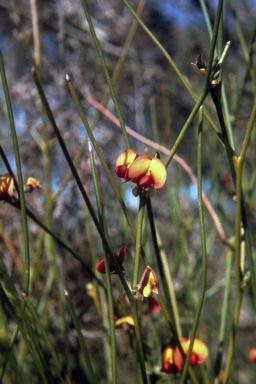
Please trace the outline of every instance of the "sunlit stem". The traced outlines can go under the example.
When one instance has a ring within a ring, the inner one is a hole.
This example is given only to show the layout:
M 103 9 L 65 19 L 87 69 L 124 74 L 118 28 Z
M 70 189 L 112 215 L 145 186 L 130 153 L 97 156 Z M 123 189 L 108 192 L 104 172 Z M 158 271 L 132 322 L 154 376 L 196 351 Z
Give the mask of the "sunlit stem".
M 225 46 L 221 56 L 218 62 L 219 65 L 222 65 L 223 62 L 229 48 L 231 44 L 231 43 L 232 42 L 228 41 Z

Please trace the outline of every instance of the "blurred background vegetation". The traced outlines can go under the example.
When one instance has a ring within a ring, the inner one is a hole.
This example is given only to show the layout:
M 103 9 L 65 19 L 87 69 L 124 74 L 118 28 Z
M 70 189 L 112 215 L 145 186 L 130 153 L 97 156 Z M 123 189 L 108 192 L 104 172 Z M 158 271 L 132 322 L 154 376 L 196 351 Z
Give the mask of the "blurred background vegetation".
M 31 72 L 35 62 L 33 33 L 30 3 L 26 0 L 12 1 L 0 0 L 0 44 L 12 103 L 24 178 L 34 176 L 42 181 L 42 189 L 26 197 L 27 207 L 66 243 L 95 271 L 95 265 L 103 256 L 101 240 L 90 218 L 75 182 L 68 172 L 68 166 L 52 128 L 43 110 Z M 88 95 L 100 102 L 107 89 L 105 77 L 81 4 L 79 0 L 37 0 L 40 38 L 40 61 L 38 69 L 44 90 L 63 138 L 73 159 L 77 158 L 77 169 L 95 208 L 96 206 L 86 132 L 66 84 L 65 75 L 70 74 L 87 118 L 92 125 L 95 137 L 111 170 L 115 167 L 116 156 L 126 148 L 120 129 L 88 102 Z M 103 326 L 101 314 L 88 292 L 88 284 L 94 280 L 80 262 L 42 230 L 33 220 L 29 220 L 31 267 L 30 299 L 40 318 L 40 322 L 59 357 L 63 369 L 74 383 L 88 382 L 79 344 L 63 294 L 64 288 L 69 292 L 99 383 L 105 383 L 109 381 L 108 364 L 104 356 Z M 114 85 L 124 122 L 138 133 L 171 149 L 195 102 L 178 78 L 162 53 L 145 32 L 138 25 Z M 156 223 L 159 229 L 173 279 L 184 334 L 189 335 L 201 280 L 201 247 L 197 203 L 197 189 L 179 164 L 173 161 L 168 168 L 168 189 L 156 192 L 152 201 Z M 232 1 L 224 3 L 223 46 L 228 40 L 232 42 L 223 66 L 223 79 L 227 96 L 230 120 L 236 147 L 240 149 L 255 97 L 255 65 L 256 7 L 253 1 Z M 197 56 L 203 54 L 206 60 L 210 49 L 210 40 L 199 2 L 191 0 L 171 1 L 152 1 L 140 3 L 141 18 L 169 54 L 194 92 L 199 95 L 203 85 L 203 80 L 194 64 Z M 223 226 L 227 238 L 234 235 L 235 209 L 226 156 L 210 125 L 204 121 L 203 186 Z M 208 255 L 207 291 L 200 321 L 200 334 L 210 348 L 209 371 L 215 357 L 221 311 L 226 264 L 223 244 L 209 215 L 205 212 Z M 133 17 L 121 0 L 87 0 L 87 4 L 104 56 L 110 76 L 114 74 L 134 21 Z M 28 347 L 19 334 L 9 361 L 4 348 L 15 328 L 15 321 L 1 300 L 1 339 L 0 362 L 4 367 L 3 383 L 41 382 Z M 21 292 L 22 225 L 19 211 L 1 201 L 0 210 L 0 250 L 1 260 L 18 292 Z M 255 367 L 248 359 L 248 350 L 256 344 L 255 310 L 249 286 L 244 297 L 230 383 L 249 383 L 256 379 Z M 107 229 L 113 251 L 117 252 L 124 244 L 128 245 L 127 270 L 132 271 L 135 244 L 110 185 L 96 157 L 95 161 L 102 187 L 102 199 Z M 172 338 L 163 316 L 156 314 L 144 327 L 147 362 L 152 382 L 175 382 L 175 378 L 161 376 L 161 346 Z M 255 257 L 256 202 L 255 187 L 255 153 L 256 137 L 254 132 L 247 154 L 243 181 L 253 248 Z M 118 383 L 135 383 L 126 346 L 133 343 L 133 330 L 116 330 L 120 367 Z M 15 162 L 3 91 L 0 87 L 0 142 L 15 174 Z M 195 118 L 177 152 L 196 174 L 196 139 L 198 122 Z M 123 185 L 117 180 L 135 224 L 137 215 L 137 200 L 132 196 L 131 185 Z M 149 230 L 146 224 L 143 232 L 145 248 L 154 268 L 152 243 Z M 208 95 L 204 105 L 213 122 L 218 126 L 218 122 L 212 101 Z M 140 153 L 146 150 L 153 156 L 154 150 L 132 137 L 131 146 Z M 55 373 L 54 363 L 48 348 L 44 350 L 44 359 L 48 362 L 52 378 Z M 207 0 L 206 4 L 212 24 L 215 17 L 216 1 Z M 113 282 L 115 299 L 121 295 L 122 289 L 116 278 Z M 116 115 L 112 99 L 108 98 L 106 108 Z M 232 274 L 231 284 L 230 309 L 234 304 L 232 300 L 235 280 Z M 144 322 L 149 312 L 148 304 L 143 302 Z M 158 329 L 158 342 L 151 334 L 151 327 Z M 5 164 L 0 160 L 0 174 L 6 173 Z M 130 1 L 135 10 L 138 6 L 138 1 Z

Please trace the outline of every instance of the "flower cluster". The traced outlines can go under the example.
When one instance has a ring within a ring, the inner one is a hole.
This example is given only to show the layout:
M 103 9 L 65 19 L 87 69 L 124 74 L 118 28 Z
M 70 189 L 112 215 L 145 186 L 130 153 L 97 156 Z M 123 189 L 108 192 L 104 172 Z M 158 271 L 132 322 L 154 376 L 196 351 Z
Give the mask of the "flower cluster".
M 130 281 L 126 272 L 123 266 L 124 261 L 126 256 L 126 252 L 127 246 L 123 246 L 119 251 L 114 257 L 120 268 L 130 288 L 133 295 L 138 301 L 142 301 L 145 297 L 149 297 L 153 293 L 158 294 L 158 290 L 159 284 L 156 274 L 152 268 L 148 265 L 144 270 L 142 276 L 138 284 L 131 290 Z M 97 265 L 96 269 L 99 273 L 104 274 L 106 273 L 105 261 L 103 258 Z M 109 255 L 108 260 L 111 274 L 116 274 L 115 266 L 111 257 Z M 158 311 L 157 305 L 154 312 Z
M 14 183 L 14 179 L 11 175 L 7 174 L 3 174 L 5 175 L 0 175 L 0 200 L 6 201 L 10 201 L 10 199 L 14 198 L 15 188 Z M 39 180 L 35 178 L 31 177 L 29 177 L 24 186 L 24 192 L 32 192 L 34 189 L 41 188 L 41 184 Z
M 116 162 L 115 172 L 117 176 L 123 178 L 127 181 L 131 181 L 137 184 L 139 188 L 139 192 L 138 191 L 134 194 L 139 195 L 140 191 L 144 192 L 145 189 L 161 189 L 164 185 L 166 181 L 167 175 L 166 167 L 160 159 L 158 152 L 154 156 L 144 155 L 140 156 L 134 149 L 128 149 L 124 151 L 117 157 Z
M 179 348 L 168 345 L 164 349 L 162 353 L 162 366 L 161 371 L 168 373 L 174 373 L 174 374 L 182 372 L 184 364 L 184 359 L 181 353 Z M 203 341 L 195 337 L 192 352 L 190 358 L 190 364 L 193 365 L 200 364 L 206 361 L 208 357 L 208 348 Z M 180 343 L 185 355 L 187 355 L 189 350 L 190 340 L 189 338 L 181 338 Z

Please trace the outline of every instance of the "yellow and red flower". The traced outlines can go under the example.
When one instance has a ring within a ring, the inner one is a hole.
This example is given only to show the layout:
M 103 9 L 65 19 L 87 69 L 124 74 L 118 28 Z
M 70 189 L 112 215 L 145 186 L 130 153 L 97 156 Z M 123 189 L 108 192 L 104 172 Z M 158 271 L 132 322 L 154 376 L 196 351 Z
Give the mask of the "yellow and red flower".
M 127 246 L 123 246 L 119 251 L 118 253 L 114 255 L 115 259 L 121 267 L 125 259 Z M 105 274 L 106 272 L 105 265 L 105 261 L 104 259 L 100 261 L 96 268 L 99 273 Z M 115 268 L 111 258 L 109 255 L 108 260 L 110 267 L 110 273 L 115 273 Z
M 155 189 L 159 189 L 163 187 L 166 181 L 167 175 L 166 167 L 165 166 L 160 159 L 156 157 L 152 157 L 147 155 L 137 157 L 135 161 L 131 164 L 127 172 L 128 179 L 142 187 L 152 187 Z
M 131 149 L 128 149 L 124 151 L 117 157 L 116 162 L 116 166 L 114 171 L 118 177 L 124 178 L 125 180 L 129 180 L 127 176 L 128 170 L 131 165 L 134 161 L 139 155 L 135 150 Z
M 127 149 L 118 156 L 116 162 L 115 172 L 117 176 L 123 178 L 127 181 L 131 181 L 137 184 L 138 186 L 146 188 L 151 187 L 155 189 L 159 189 L 162 188 L 166 181 L 167 175 L 166 167 L 160 159 L 157 152 L 154 157 L 147 155 L 140 156 L 135 150 L 131 149 Z
M 208 348 L 205 344 L 204 342 L 197 338 L 194 339 L 194 340 L 192 352 L 190 358 L 190 364 L 193 365 L 200 364 L 206 361 L 208 357 Z M 174 362 L 179 372 L 181 372 L 183 368 L 184 364 L 184 360 L 178 347 L 176 347 L 174 353 Z M 190 338 L 182 338 L 180 341 L 183 350 L 185 355 L 187 355 L 189 348 L 190 342 Z
M 185 362 L 183 357 L 178 347 L 173 348 L 171 345 L 166 347 L 162 353 L 162 371 L 168 373 L 178 373 L 182 372 Z M 208 356 L 208 348 L 204 342 L 197 338 L 194 339 L 192 352 L 190 358 L 190 365 L 194 365 L 203 363 L 207 360 Z M 185 355 L 189 354 L 188 353 L 190 342 L 190 338 L 181 338 L 180 343 Z

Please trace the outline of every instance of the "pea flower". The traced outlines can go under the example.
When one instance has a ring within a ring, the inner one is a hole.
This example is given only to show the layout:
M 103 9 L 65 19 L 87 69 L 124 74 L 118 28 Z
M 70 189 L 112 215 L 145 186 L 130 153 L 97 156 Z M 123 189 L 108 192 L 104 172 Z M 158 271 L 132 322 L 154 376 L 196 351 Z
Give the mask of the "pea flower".
M 167 345 L 162 352 L 162 366 L 161 371 L 168 373 L 174 373 L 174 374 L 182 372 L 184 364 L 184 360 L 179 348 L 177 347 L 174 348 L 172 345 Z M 200 364 L 206 361 L 208 357 L 208 348 L 203 341 L 195 337 L 192 352 L 190 358 L 190 365 Z M 189 337 L 180 339 L 180 343 L 185 355 L 187 355 L 189 349 L 190 341 Z
M 143 297 L 148 297 L 153 293 L 158 294 L 158 290 L 159 284 L 157 277 L 153 269 L 149 266 L 145 268 L 139 283 L 134 287 L 131 291 L 137 300 L 141 301 L 145 298 Z
M 167 175 L 166 167 L 158 157 L 158 153 L 153 157 L 146 155 L 140 156 L 135 159 L 128 169 L 127 172 L 128 179 L 142 187 L 146 188 L 148 187 L 152 187 L 155 189 L 159 189 L 163 187 L 166 181 Z
M 41 187 L 41 182 L 37 179 L 33 177 L 29 177 L 27 180 L 26 184 L 24 186 L 24 191 L 27 192 L 31 192 L 35 189 L 40 189 Z
M 114 171 L 118 177 L 124 178 L 125 180 L 129 180 L 127 174 L 128 174 L 128 170 L 131 165 L 134 161 L 139 155 L 138 154 L 135 150 L 131 149 L 128 149 L 124 151 L 117 157 L 116 162 L 116 166 Z
M 249 353 L 249 357 L 252 362 L 256 363 L 256 347 L 252 347 L 254 348 L 251 348 Z
M 125 259 L 127 246 L 123 246 L 119 251 L 118 253 L 114 255 L 115 259 L 121 267 Z M 105 265 L 105 261 L 103 258 L 99 263 L 96 268 L 99 273 L 104 274 L 106 273 Z M 108 256 L 108 260 L 110 267 L 110 273 L 116 274 L 115 269 L 115 268 L 111 258 L 109 257 Z
M 197 338 L 194 339 L 194 340 L 192 352 L 190 358 L 190 364 L 193 365 L 200 364 L 206 361 L 208 357 L 208 348 L 205 344 L 204 342 Z M 178 347 L 176 347 L 174 351 L 174 363 L 177 368 L 178 372 L 181 372 L 183 368 L 184 364 L 184 360 Z M 180 341 L 183 350 L 185 355 L 187 355 L 189 348 L 190 342 L 190 338 L 182 338 Z
M 12 197 L 14 193 L 14 179 L 11 175 L 7 174 L 3 174 L 5 175 L 0 175 L 0 200 L 4 200 L 5 201 Z

